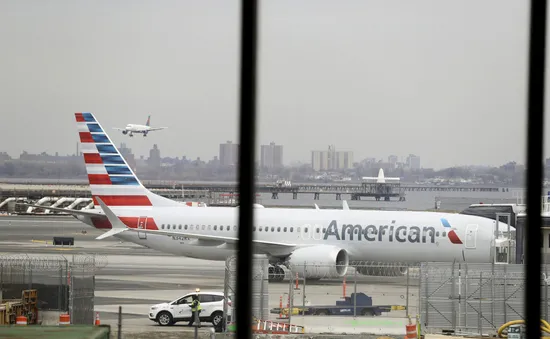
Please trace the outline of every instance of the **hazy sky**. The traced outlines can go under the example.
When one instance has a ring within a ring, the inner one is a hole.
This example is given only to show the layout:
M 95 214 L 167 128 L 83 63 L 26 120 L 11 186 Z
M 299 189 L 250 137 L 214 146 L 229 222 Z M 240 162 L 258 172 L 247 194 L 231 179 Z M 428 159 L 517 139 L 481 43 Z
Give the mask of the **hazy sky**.
M 312 149 L 326 149 L 330 143 L 342 150 L 352 150 L 356 161 L 369 157 L 385 158 L 392 153 L 401 156 L 413 153 L 421 156 L 422 166 L 438 168 L 464 164 L 500 165 L 509 159 L 524 163 L 528 36 L 528 2 L 517 0 L 452 1 L 430 0 L 273 0 L 260 2 L 259 119 L 259 143 L 273 142 L 284 145 L 284 162 L 310 161 Z M 91 1 L 73 0 L 2 0 L 0 4 L 0 115 L 0 150 L 16 156 L 22 151 L 74 153 L 78 141 L 73 112 L 93 111 L 116 143 L 125 142 L 138 155 L 147 154 L 154 143 L 158 144 L 162 156 L 200 157 L 207 160 L 218 154 L 219 144 L 229 140 L 238 141 L 238 112 L 240 0 Z M 150 112 L 152 125 L 169 126 L 167 130 L 130 138 L 109 128 L 144 122 Z

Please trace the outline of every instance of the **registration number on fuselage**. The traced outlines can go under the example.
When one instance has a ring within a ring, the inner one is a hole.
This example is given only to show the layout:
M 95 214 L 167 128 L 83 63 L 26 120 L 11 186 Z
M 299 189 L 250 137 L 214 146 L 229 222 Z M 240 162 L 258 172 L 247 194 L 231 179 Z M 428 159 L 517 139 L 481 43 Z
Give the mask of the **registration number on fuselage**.
M 186 240 L 190 240 L 190 238 L 189 237 L 179 236 L 172 236 L 172 239 L 175 240 L 179 241 Z

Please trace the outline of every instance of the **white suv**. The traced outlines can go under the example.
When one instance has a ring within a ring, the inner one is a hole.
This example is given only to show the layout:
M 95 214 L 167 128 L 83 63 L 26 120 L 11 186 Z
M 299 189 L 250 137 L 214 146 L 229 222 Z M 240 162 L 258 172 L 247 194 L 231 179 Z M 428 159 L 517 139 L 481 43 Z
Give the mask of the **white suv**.
M 223 312 L 224 294 L 219 292 L 192 292 L 170 302 L 150 306 L 149 319 L 156 322 L 162 326 L 174 325 L 177 322 L 186 321 L 190 321 L 192 314 L 190 305 L 192 301 L 192 296 L 198 294 L 200 303 L 202 308 L 200 315 L 200 322 L 208 321 L 212 323 L 214 327 L 219 327 L 223 319 Z M 228 303 L 228 313 L 230 313 L 231 307 L 231 301 L 229 298 Z

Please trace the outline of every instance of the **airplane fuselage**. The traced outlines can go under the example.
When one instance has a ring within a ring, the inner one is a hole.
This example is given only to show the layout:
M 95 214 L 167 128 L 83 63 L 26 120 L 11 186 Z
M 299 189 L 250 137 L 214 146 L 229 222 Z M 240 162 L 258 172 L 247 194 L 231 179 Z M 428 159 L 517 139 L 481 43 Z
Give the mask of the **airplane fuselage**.
M 254 239 L 292 245 L 285 250 L 264 248 L 262 252 L 274 257 L 285 257 L 291 254 L 294 248 L 329 245 L 344 249 L 348 252 L 350 261 L 417 262 L 427 261 L 492 262 L 492 246 L 494 246 L 494 235 L 495 221 L 481 217 L 431 212 L 341 210 L 316 210 L 260 208 L 255 210 L 255 225 L 252 230 Z M 171 207 L 155 207 L 146 212 L 142 209 L 137 215 L 127 206 L 123 211 L 114 207 L 112 208 L 129 227 L 171 231 L 175 235 L 163 235 L 140 232 L 127 232 L 116 235 L 118 238 L 171 254 L 210 260 L 223 260 L 234 253 L 235 248 L 231 243 L 220 240 L 199 240 L 188 237 L 189 233 L 234 238 L 238 237 L 237 219 L 239 209 L 219 207 L 196 208 L 190 207 L 175 208 Z M 442 218 L 447 221 L 447 228 L 442 222 Z
M 125 131 L 135 133 L 142 133 L 147 132 L 150 130 L 150 126 L 143 125 L 129 124 L 125 127 Z

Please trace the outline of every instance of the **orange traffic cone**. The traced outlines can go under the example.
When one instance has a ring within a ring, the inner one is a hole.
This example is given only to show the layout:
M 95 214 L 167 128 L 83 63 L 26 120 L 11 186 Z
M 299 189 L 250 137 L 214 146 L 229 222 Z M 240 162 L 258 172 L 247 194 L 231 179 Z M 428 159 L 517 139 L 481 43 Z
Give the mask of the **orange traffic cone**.
M 96 325 L 100 325 L 100 323 L 99 312 L 96 312 L 95 326 Z

